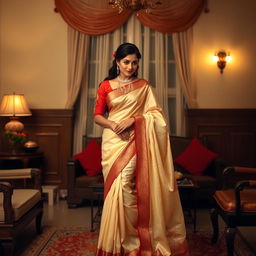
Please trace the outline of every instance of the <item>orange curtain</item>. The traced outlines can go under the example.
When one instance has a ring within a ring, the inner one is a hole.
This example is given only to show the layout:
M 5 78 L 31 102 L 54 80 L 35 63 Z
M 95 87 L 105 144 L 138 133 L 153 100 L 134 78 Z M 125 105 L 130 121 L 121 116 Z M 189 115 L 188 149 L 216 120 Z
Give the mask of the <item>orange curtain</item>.
M 55 0 L 56 9 L 67 23 L 74 29 L 88 35 L 98 35 L 108 33 L 118 28 L 129 18 L 133 11 L 126 9 L 119 14 L 117 9 L 115 9 L 108 5 L 108 0 Z M 195 23 L 205 6 L 206 0 L 162 0 L 162 5 L 148 13 L 144 10 L 137 11 L 137 18 L 142 24 L 160 32 L 165 33 L 171 33 L 185 31 Z
M 205 6 L 205 0 L 165 0 L 160 7 L 154 10 L 150 13 L 146 13 L 146 11 L 139 11 L 137 17 L 142 24 L 151 28 L 159 32 L 169 34 L 177 32 L 181 32 L 186 30 L 194 24 L 200 15 Z
M 103 0 L 93 0 L 95 1 L 87 0 L 55 0 L 55 5 L 57 10 L 61 15 L 68 25 L 74 29 L 88 35 L 99 35 L 108 33 L 122 26 L 132 13 L 132 10 L 125 10 L 119 15 L 118 11 L 107 4 L 107 1 Z

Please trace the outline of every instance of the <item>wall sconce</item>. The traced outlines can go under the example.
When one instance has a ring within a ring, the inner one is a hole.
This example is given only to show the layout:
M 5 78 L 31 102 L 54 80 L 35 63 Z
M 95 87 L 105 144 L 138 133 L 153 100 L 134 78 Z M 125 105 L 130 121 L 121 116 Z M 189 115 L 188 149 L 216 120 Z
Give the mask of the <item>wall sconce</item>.
M 0 104 L 0 116 L 6 116 L 10 117 L 10 121 L 5 125 L 5 130 L 8 131 L 13 131 L 20 132 L 23 130 L 24 126 L 18 119 L 22 116 L 28 116 L 32 115 L 27 103 L 27 102 L 23 94 L 18 94 L 12 93 L 14 94 L 10 94 L 4 95 Z
M 217 61 L 217 66 L 219 67 L 221 75 L 222 73 L 223 75 L 223 69 L 225 68 L 226 64 L 226 63 L 231 61 L 231 57 L 229 52 L 227 53 L 224 51 L 219 51 L 218 53 L 217 51 L 213 57 L 213 59 L 216 63 Z

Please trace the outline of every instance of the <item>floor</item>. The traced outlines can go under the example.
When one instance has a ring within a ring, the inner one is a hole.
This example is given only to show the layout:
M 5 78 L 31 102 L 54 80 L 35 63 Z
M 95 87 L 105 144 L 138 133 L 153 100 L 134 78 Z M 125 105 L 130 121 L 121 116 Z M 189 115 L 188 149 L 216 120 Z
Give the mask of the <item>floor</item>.
M 62 199 L 58 203 L 51 206 L 48 205 L 47 200 L 44 204 L 43 226 L 81 226 L 86 227 L 86 229 L 90 230 L 90 207 L 88 206 L 79 207 L 74 209 L 68 209 L 67 205 L 66 200 Z M 203 230 L 207 230 L 211 229 L 211 225 L 209 211 L 210 210 L 206 207 L 197 210 L 197 229 Z M 256 229 L 248 228 L 241 229 L 241 233 L 250 241 L 250 245 L 256 249 L 256 240 L 255 233 Z M 32 237 L 35 236 L 35 228 L 33 222 L 28 228 L 27 232 L 23 232 L 21 241 L 31 241 Z M 220 219 L 220 230 L 224 230 L 224 223 Z M 20 246 L 22 247 L 27 246 L 21 242 Z M 27 235 L 27 239 L 23 238 Z M 191 225 L 190 223 L 185 225 Z
M 80 207 L 73 209 L 68 209 L 67 204 L 65 200 L 60 200 L 59 203 L 53 206 L 49 206 L 46 202 L 45 205 L 44 210 L 43 225 L 66 226 L 84 226 L 90 230 L 90 219 L 91 217 L 90 206 L 86 206 Z M 210 222 L 209 209 L 205 208 L 197 210 L 197 227 L 201 229 L 206 227 L 209 228 Z M 97 208 L 94 208 L 94 212 L 96 212 Z M 188 225 L 193 226 L 189 222 Z

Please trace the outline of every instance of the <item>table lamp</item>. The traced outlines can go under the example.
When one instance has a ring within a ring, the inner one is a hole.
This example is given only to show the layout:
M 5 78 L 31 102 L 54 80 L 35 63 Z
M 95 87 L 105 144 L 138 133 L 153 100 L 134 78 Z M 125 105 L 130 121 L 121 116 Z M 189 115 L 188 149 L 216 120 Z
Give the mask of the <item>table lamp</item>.
M 0 116 L 8 116 L 10 117 L 10 121 L 5 125 L 5 130 L 8 131 L 12 131 L 21 132 L 25 126 L 18 120 L 20 116 L 28 116 L 32 115 L 27 103 L 27 102 L 23 94 L 18 94 L 12 93 L 14 94 L 7 94 L 3 96 L 0 106 Z

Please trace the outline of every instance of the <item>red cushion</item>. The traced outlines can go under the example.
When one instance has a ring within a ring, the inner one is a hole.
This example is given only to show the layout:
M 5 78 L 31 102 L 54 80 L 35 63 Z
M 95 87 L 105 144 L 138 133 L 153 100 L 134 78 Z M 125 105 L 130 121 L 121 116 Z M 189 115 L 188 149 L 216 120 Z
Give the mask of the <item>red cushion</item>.
M 84 149 L 81 153 L 75 154 L 73 157 L 76 159 L 78 159 L 81 165 L 85 171 L 88 176 L 95 176 L 101 173 L 102 172 L 101 157 L 101 147 L 97 142 L 95 139 L 92 139 Z
M 193 138 L 191 142 L 188 147 L 184 150 L 184 152 L 179 155 L 174 161 L 176 163 L 180 165 L 193 175 L 200 176 L 213 160 L 219 156 L 215 153 L 206 148 L 197 138 Z

